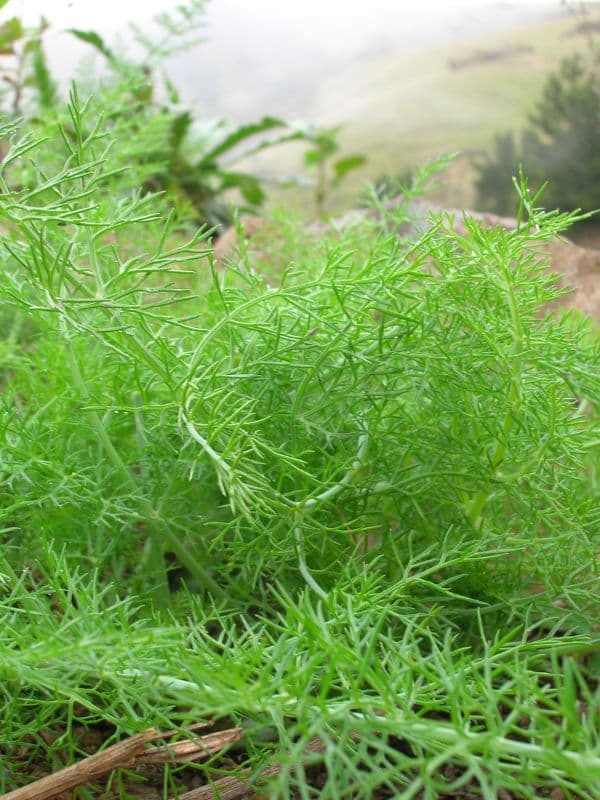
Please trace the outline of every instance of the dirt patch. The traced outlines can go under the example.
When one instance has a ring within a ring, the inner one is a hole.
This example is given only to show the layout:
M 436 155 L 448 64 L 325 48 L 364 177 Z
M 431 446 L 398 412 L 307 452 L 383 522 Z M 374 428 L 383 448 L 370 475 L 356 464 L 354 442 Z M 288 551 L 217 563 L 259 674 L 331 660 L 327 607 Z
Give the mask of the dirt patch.
M 535 48 L 532 45 L 523 43 L 510 43 L 503 47 L 480 50 L 476 51 L 470 55 L 462 58 L 454 58 L 450 60 L 448 64 L 451 70 L 456 70 L 496 61 L 500 61 L 516 55 L 521 55 L 535 52 Z

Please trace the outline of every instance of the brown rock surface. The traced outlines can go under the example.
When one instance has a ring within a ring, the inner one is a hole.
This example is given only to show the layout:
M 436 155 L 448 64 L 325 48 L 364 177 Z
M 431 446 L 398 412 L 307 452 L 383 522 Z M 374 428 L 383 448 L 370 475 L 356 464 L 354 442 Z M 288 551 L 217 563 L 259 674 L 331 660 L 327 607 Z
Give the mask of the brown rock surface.
M 218 266 L 223 266 L 227 258 L 232 257 L 240 244 L 238 230 L 235 226 L 231 226 L 216 238 L 214 245 L 214 252 L 215 260 Z M 264 222 L 261 217 L 250 215 L 242 215 L 239 220 L 239 228 L 243 232 L 244 238 L 248 240 L 264 227 Z
M 561 284 L 572 288 L 573 292 L 563 298 L 560 302 L 560 306 L 577 308 L 581 311 L 594 317 L 600 322 L 600 250 L 580 247 L 568 241 L 557 241 L 550 246 L 550 268 L 562 276 Z

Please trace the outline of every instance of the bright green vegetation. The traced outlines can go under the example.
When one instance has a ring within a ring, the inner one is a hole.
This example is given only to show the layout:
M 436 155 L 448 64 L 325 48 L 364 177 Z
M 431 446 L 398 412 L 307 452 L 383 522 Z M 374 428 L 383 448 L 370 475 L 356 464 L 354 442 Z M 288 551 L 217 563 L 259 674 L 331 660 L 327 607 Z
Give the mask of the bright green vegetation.
M 468 220 L 469 237 L 461 237 L 441 217 L 421 236 L 401 238 L 391 231 L 406 218 L 408 207 L 337 233 L 311 236 L 286 218 L 277 233 L 285 261 L 274 286 L 242 254 L 224 272 L 214 270 L 206 233 L 191 230 L 162 197 L 135 193 L 136 174 L 126 171 L 131 144 L 103 122 L 95 106 L 72 95 L 68 117 L 47 129 L 47 138 L 14 141 L 0 175 L 2 338 L 0 420 L 2 553 L 0 557 L 0 791 L 26 783 L 34 767 L 57 768 L 57 752 L 80 758 L 75 729 L 111 726 L 115 738 L 155 725 L 167 728 L 212 719 L 243 725 L 245 762 L 257 775 L 270 761 L 284 764 L 268 796 L 309 798 L 438 797 L 463 785 L 491 800 L 501 787 L 529 799 L 558 786 L 569 796 L 600 792 L 598 664 L 599 441 L 599 342 L 590 322 L 541 313 L 559 291 L 538 265 L 534 247 L 567 228 L 574 216 L 543 212 L 523 186 L 519 229 L 484 231 Z M 317 779 L 306 766 L 306 744 L 318 736 L 325 746 Z M 215 760 L 197 766 L 210 779 L 237 772 L 235 763 Z M 177 771 L 166 767 L 165 796 L 173 796 Z M 38 735 L 42 727 L 60 733 L 52 743 Z

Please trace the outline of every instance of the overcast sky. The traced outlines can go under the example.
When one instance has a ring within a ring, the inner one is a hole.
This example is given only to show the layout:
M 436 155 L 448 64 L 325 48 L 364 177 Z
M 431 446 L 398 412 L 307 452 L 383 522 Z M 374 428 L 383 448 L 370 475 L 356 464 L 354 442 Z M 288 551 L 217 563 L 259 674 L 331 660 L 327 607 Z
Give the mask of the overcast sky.
M 241 12 L 254 11 L 259 19 L 265 12 L 298 20 L 318 27 L 333 21 L 344 24 L 344 20 L 361 23 L 385 13 L 395 16 L 402 15 L 408 19 L 418 16 L 424 17 L 433 13 L 447 12 L 458 7 L 471 7 L 508 4 L 499 0 L 436 0 L 227 0 L 228 9 L 237 9 Z M 57 25 L 112 27 L 120 25 L 130 19 L 143 20 L 172 7 L 173 3 L 167 0 L 81 0 L 11 0 L 1 13 L 2 18 L 13 15 L 23 15 L 34 19 L 42 13 Z M 524 0 L 513 5 L 530 5 L 551 4 L 553 0 Z M 224 0 L 209 0 L 207 7 L 210 15 L 210 7 L 218 7 Z
M 430 39 L 440 39 L 443 32 L 453 35 L 452 20 L 463 19 L 466 8 L 470 16 L 476 16 L 479 8 L 484 13 L 492 5 L 504 10 L 512 6 L 521 7 L 558 6 L 561 0 L 440 0 L 207 0 L 206 5 L 206 38 L 212 42 L 241 41 L 246 52 L 252 49 L 252 39 L 257 38 L 261 45 L 272 31 L 274 37 L 283 35 L 321 48 L 327 47 L 335 54 L 349 53 L 375 37 L 416 33 L 417 43 L 422 43 L 427 33 Z M 170 0 L 10 0 L 0 13 L 0 20 L 17 14 L 30 22 L 36 22 L 42 13 L 51 23 L 54 29 L 74 27 L 94 30 L 109 37 L 119 31 L 127 34 L 127 21 L 134 21 L 142 24 L 160 12 L 174 8 L 178 4 Z M 269 41 L 269 49 L 276 49 L 277 42 Z
M 239 122 L 276 105 L 283 113 L 304 115 L 309 100 L 321 81 L 356 57 L 374 55 L 392 49 L 399 51 L 513 27 L 516 8 L 524 25 L 528 7 L 535 16 L 542 5 L 549 9 L 559 9 L 559 0 L 527 0 L 521 3 L 504 0 L 207 0 L 202 46 L 168 62 L 168 70 L 185 99 L 204 112 L 226 116 Z M 159 12 L 170 11 L 187 0 L 10 0 L 0 13 L 0 21 L 15 15 L 35 24 L 42 14 L 52 23 L 44 41 L 53 73 L 64 83 L 76 77 L 80 61 L 94 54 L 88 47 L 62 31 L 70 27 L 99 32 L 112 48 L 120 38 L 127 47 L 133 46 L 127 23 L 133 21 L 144 27 Z

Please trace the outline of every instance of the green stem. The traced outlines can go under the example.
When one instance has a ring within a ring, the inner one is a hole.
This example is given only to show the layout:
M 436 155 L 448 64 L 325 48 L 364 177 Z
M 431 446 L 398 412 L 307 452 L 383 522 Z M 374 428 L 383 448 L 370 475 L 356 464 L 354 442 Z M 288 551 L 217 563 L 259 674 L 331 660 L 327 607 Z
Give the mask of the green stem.
M 208 592 L 215 598 L 222 598 L 226 595 L 220 585 L 212 578 L 208 572 L 199 561 L 197 557 L 190 553 L 182 543 L 180 539 L 176 536 L 165 526 L 163 533 L 170 549 L 175 555 L 179 561 L 200 584 Z
M 138 495 L 139 488 L 131 471 L 122 459 L 112 442 L 97 412 L 88 408 L 87 414 L 96 435 L 109 460 L 138 499 L 143 516 L 150 521 L 154 519 L 155 513 L 149 501 L 145 498 Z M 157 604 L 162 606 L 166 604 L 169 592 L 167 574 L 164 558 L 162 541 L 154 524 L 151 528 L 151 542 L 150 553 L 151 568 L 156 580 L 152 593 Z M 67 344 L 67 356 L 72 377 L 75 385 L 84 401 L 89 401 L 89 392 L 81 371 L 71 340 L 63 325 L 63 330 Z
M 317 182 L 315 192 L 315 203 L 317 215 L 320 219 L 325 219 L 325 205 L 327 190 L 327 168 L 324 159 L 318 162 L 317 167 Z
M 223 590 L 198 561 L 186 548 L 159 515 L 147 498 L 141 496 L 138 500 L 142 517 L 150 523 L 150 562 L 152 572 L 156 577 L 156 585 L 153 592 L 155 600 L 160 607 L 166 605 L 169 593 L 168 579 L 164 556 L 164 543 L 175 554 L 178 559 L 200 583 L 204 589 L 216 597 L 223 597 Z M 135 494 L 138 495 L 138 486 L 132 473 L 115 448 L 97 412 L 88 410 L 90 421 L 103 448 L 112 464 Z M 82 397 L 89 398 L 89 394 L 74 353 L 72 343 L 68 341 L 68 356 L 74 381 Z
M 501 428 L 501 433 L 497 440 L 490 459 L 494 478 L 497 477 L 497 470 L 506 455 L 506 442 L 515 424 L 515 417 L 522 403 L 521 390 L 522 365 L 523 357 L 523 332 L 515 296 L 510 281 L 510 277 L 505 276 L 506 282 L 507 300 L 513 325 L 513 346 L 510 358 L 511 370 L 510 387 L 508 397 L 508 405 Z M 483 522 L 483 512 L 490 498 L 490 492 L 482 488 L 471 500 L 467 505 L 466 512 L 468 518 L 477 532 L 481 533 Z M 504 269 L 504 264 L 500 262 Z

